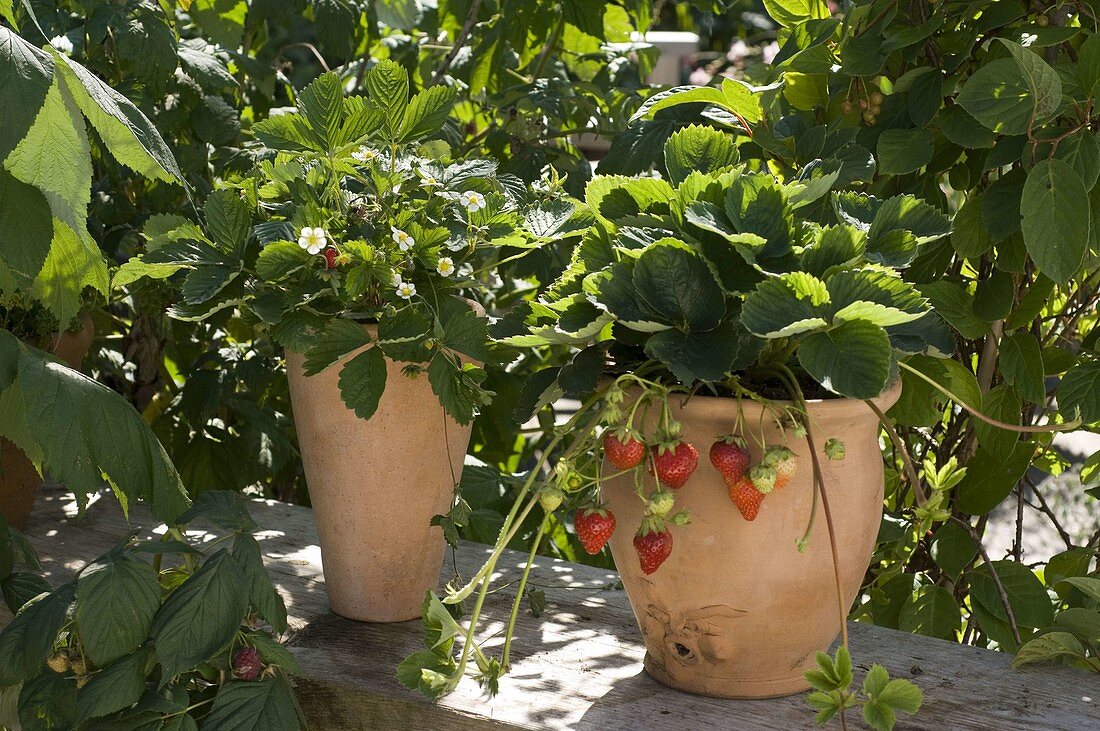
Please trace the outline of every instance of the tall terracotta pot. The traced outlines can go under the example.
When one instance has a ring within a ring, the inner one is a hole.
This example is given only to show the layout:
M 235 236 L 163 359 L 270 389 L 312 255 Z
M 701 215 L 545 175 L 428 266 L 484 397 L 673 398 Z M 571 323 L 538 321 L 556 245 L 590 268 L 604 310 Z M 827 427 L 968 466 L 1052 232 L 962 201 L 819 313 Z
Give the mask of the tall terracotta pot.
M 799 469 L 789 485 L 765 498 L 756 521 L 746 522 L 730 500 L 724 482 L 706 456 L 716 436 L 730 431 L 737 407 L 731 399 L 698 396 L 672 410 L 685 427 L 685 437 L 700 451 L 700 464 L 694 476 L 677 493 L 677 506 L 691 510 L 691 524 L 672 528 L 673 553 L 653 575 L 643 575 L 631 541 L 642 519 L 644 504 L 634 495 L 630 475 L 607 481 L 602 496 L 617 517 L 618 528 L 609 543 L 646 644 L 645 670 L 662 684 L 689 692 L 725 698 L 762 698 L 792 694 L 809 688 L 802 672 L 814 665 L 814 653 L 826 650 L 840 633 L 837 600 L 827 525 L 820 505 L 807 550 L 800 554 L 795 544 L 808 524 L 813 496 L 811 463 L 805 440 L 790 438 L 788 446 L 797 454 Z M 884 488 L 877 419 L 866 403 L 855 400 L 810 401 L 809 410 L 819 451 L 828 436 L 843 440 L 847 456 L 839 462 L 820 458 L 836 530 L 844 607 L 850 606 L 865 574 L 880 526 Z M 763 432 L 768 443 L 782 443 L 778 429 L 757 403 L 743 402 L 746 437 L 755 462 L 763 451 L 753 438 Z M 900 396 L 900 383 L 875 400 L 885 411 Z
M 0 510 L 9 524 L 21 531 L 25 530 L 28 519 L 43 479 L 31 461 L 20 449 L 7 439 L 0 438 Z M 71 368 L 79 369 L 92 344 L 94 337 L 94 328 L 91 318 L 85 315 L 79 330 L 65 332 L 30 344 L 52 353 Z
M 368 421 L 357 417 L 342 401 L 338 384 L 339 370 L 353 352 L 317 375 L 304 376 L 302 354 L 287 350 L 286 357 L 294 419 L 321 548 L 323 571 L 331 609 L 337 614 L 360 621 L 391 622 L 419 618 L 425 592 L 438 583 L 445 547 L 442 529 L 429 525 L 432 517 L 450 510 L 455 480 L 459 479 L 472 427 L 462 427 L 446 416 L 425 375 L 410 379 L 402 373 L 402 364 L 387 360 L 387 383 L 376 413 Z

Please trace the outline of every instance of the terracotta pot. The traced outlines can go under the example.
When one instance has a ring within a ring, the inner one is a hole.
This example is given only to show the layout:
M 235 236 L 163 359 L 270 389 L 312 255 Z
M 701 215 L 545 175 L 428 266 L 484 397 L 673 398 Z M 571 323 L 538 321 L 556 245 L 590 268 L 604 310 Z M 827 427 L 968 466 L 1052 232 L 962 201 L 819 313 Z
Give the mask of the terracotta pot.
M 402 364 L 387 360 L 387 383 L 376 413 L 368 420 L 360 419 L 344 405 L 338 387 L 339 370 L 354 352 L 313 377 L 303 375 L 303 355 L 287 350 L 286 359 L 295 423 L 322 553 L 322 562 L 330 608 L 337 614 L 360 621 L 391 622 L 420 618 L 425 591 L 437 585 L 446 548 L 441 528 L 429 525 L 432 517 L 450 510 L 455 480 L 459 480 L 472 427 L 462 427 L 446 416 L 425 374 L 410 379 L 402 373 Z
M 20 531 L 24 531 L 39 488 L 43 481 L 33 463 L 20 449 L 7 439 L 0 438 L 0 514 L 4 515 L 8 523 Z M 32 345 L 50 352 L 72 368 L 79 369 L 92 344 L 94 337 L 94 328 L 91 318 L 85 315 L 80 330 L 63 332 L 59 337 L 55 335 L 41 342 L 27 341 Z
M 795 544 L 806 528 L 813 500 L 811 463 L 805 440 L 791 438 L 788 445 L 798 457 L 798 472 L 786 487 L 767 496 L 755 521 L 745 521 L 729 498 L 725 484 L 707 456 L 715 437 L 731 429 L 737 405 L 731 399 L 695 396 L 685 407 L 675 404 L 672 411 L 685 427 L 685 437 L 700 453 L 699 469 L 676 495 L 678 508 L 691 510 L 691 524 L 671 528 L 674 550 L 655 574 L 643 575 L 631 540 L 642 520 L 644 505 L 634 493 L 630 474 L 606 482 L 602 494 L 618 521 L 610 545 L 647 647 L 644 665 L 649 674 L 664 685 L 698 694 L 729 698 L 758 698 L 788 695 L 809 688 L 802 671 L 814 666 L 814 653 L 827 649 L 840 633 L 834 575 L 826 521 L 820 506 L 807 550 L 800 554 Z M 827 438 L 836 437 L 846 444 L 846 458 L 834 462 L 820 457 L 836 530 L 844 607 L 849 607 L 861 585 L 880 526 L 884 488 L 877 419 L 866 403 L 856 400 L 810 401 L 809 408 L 819 451 Z M 762 451 L 752 435 L 763 433 L 768 443 L 781 443 L 779 430 L 758 404 L 745 400 L 743 410 L 750 450 L 756 462 Z M 900 396 L 900 383 L 875 400 L 885 411 Z

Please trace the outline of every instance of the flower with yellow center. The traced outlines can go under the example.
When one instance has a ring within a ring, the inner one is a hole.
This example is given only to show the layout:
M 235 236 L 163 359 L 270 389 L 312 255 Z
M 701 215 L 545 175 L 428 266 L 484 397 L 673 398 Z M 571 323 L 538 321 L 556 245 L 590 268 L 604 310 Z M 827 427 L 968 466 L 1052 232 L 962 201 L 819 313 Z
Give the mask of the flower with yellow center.
M 465 191 L 460 198 L 461 203 L 468 211 L 473 212 L 481 210 L 486 207 L 486 200 L 483 195 L 475 191 Z
M 403 251 L 408 251 L 415 243 L 415 239 L 410 235 L 404 231 L 392 226 L 391 227 L 391 236 L 393 241 L 398 244 L 399 248 Z
M 302 228 L 299 235 L 298 242 L 299 246 L 307 251 L 310 255 L 317 255 L 327 244 L 327 235 L 325 231 L 322 227 L 307 227 Z

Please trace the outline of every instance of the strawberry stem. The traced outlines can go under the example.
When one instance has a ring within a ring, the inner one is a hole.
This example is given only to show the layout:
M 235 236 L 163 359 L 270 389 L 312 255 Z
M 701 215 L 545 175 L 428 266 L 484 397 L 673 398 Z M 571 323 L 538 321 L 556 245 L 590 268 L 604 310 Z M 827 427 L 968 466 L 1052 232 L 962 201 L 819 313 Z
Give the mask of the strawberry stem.
M 774 370 L 785 383 L 796 405 L 800 411 L 799 417 L 806 429 L 806 439 L 811 459 L 814 481 L 816 488 L 815 495 L 819 494 L 826 519 L 832 559 L 842 646 L 848 648 L 847 614 L 844 606 L 840 575 L 838 550 L 834 524 L 822 473 L 814 442 L 812 425 L 808 415 L 808 409 L 804 395 L 795 376 L 786 365 L 777 365 Z
M 542 521 L 534 539 L 522 574 L 519 582 L 505 634 L 505 642 L 503 647 L 501 664 L 503 672 L 507 673 L 510 668 L 510 649 L 521 602 L 523 598 L 526 584 L 540 544 L 548 525 L 550 516 L 546 515 Z

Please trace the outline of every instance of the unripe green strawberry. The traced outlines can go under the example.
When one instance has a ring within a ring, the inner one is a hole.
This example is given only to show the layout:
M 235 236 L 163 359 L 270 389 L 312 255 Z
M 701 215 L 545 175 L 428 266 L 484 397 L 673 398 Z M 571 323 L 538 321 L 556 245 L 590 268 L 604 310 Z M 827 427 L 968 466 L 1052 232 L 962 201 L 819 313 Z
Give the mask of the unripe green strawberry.
M 836 461 L 843 460 L 845 456 L 845 446 L 843 442 L 835 438 L 831 438 L 826 441 L 824 448 L 825 453 L 828 459 Z
M 541 506 L 547 513 L 551 513 L 557 509 L 562 503 L 564 499 L 564 495 L 560 489 L 552 486 L 548 486 L 541 489 L 539 493 L 539 501 Z
M 766 450 L 763 459 L 763 463 L 773 468 L 775 472 L 775 489 L 781 489 L 786 486 L 796 472 L 797 462 L 795 455 L 789 448 L 782 446 L 773 446 Z
M 667 515 L 674 506 L 675 498 L 671 492 L 660 490 L 652 495 L 647 506 L 647 513 L 654 516 L 663 517 Z
M 749 470 L 748 476 L 755 488 L 761 493 L 765 495 L 769 494 L 775 489 L 777 477 L 776 469 L 770 465 L 763 463 L 758 463 Z

